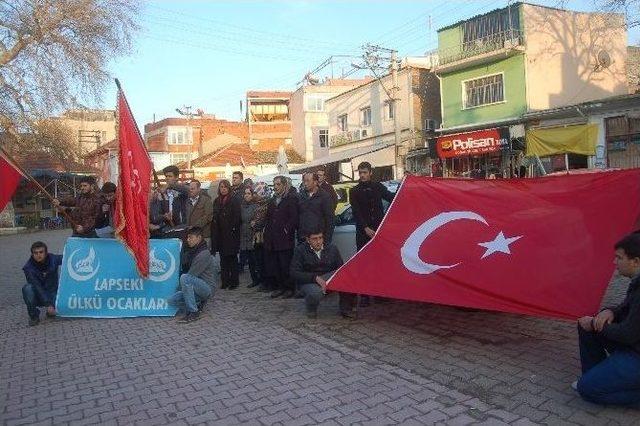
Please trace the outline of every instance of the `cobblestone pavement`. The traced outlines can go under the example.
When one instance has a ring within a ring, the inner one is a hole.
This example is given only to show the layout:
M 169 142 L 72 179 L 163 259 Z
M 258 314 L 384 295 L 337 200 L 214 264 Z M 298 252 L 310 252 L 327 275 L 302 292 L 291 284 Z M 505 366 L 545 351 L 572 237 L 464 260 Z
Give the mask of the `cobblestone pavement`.
M 358 321 L 346 321 L 336 316 L 336 296 L 328 296 L 317 320 L 306 320 L 300 299 L 271 301 L 266 295 L 245 288 L 234 291 L 219 291 L 200 322 L 183 326 L 170 318 L 104 319 L 53 319 L 38 327 L 29 327 L 19 291 L 24 279 L 20 269 L 28 255 L 29 244 L 38 238 L 48 242 L 53 252 L 61 252 L 67 232 L 57 231 L 0 237 L 0 299 L 0 423 L 5 424 L 240 424 L 477 424 L 497 425 L 558 424 L 640 424 L 640 410 L 598 407 L 584 402 L 568 386 L 579 372 L 574 324 L 504 314 L 463 310 L 427 304 L 392 302 L 362 309 Z M 615 280 L 606 297 L 611 301 L 620 299 L 627 283 Z

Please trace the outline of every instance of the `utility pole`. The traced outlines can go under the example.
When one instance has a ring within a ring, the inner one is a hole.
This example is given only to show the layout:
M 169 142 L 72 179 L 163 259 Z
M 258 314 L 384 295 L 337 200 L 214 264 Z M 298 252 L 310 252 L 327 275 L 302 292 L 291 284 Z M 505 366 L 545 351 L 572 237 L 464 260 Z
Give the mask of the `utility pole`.
M 400 155 L 401 139 L 401 131 L 398 115 L 400 101 L 399 94 L 398 73 L 399 67 L 397 55 L 397 51 L 379 46 L 367 44 L 362 48 L 366 51 L 363 56 L 365 64 L 372 72 L 379 82 L 386 94 L 390 103 L 393 113 L 394 136 L 395 170 L 395 179 L 401 179 L 404 175 L 404 164 L 403 159 Z M 380 64 L 388 62 L 391 74 L 393 86 L 390 91 L 385 87 L 380 76 L 377 75 L 376 69 L 385 68 Z M 384 52 L 389 55 L 382 56 L 379 52 Z
M 184 105 L 182 109 L 176 107 L 176 112 L 183 116 L 187 116 L 187 134 L 185 135 L 189 144 L 189 154 L 187 164 L 187 169 L 191 171 L 191 162 L 193 154 L 193 131 L 191 126 L 192 114 L 191 110 L 193 106 Z

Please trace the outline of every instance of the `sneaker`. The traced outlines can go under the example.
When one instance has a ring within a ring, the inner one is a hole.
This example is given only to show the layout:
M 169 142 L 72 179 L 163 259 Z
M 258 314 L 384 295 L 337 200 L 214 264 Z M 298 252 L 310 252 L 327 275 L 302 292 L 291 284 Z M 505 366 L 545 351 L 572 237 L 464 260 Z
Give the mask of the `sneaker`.
M 270 296 L 272 298 L 276 298 L 280 297 L 286 293 L 286 291 L 284 290 L 277 290 L 273 292 L 272 292 Z
M 356 312 L 352 310 L 353 311 L 343 311 L 340 313 L 342 317 L 346 319 L 354 320 L 358 317 L 357 316 Z
M 292 298 L 294 295 L 294 291 L 292 290 L 287 290 L 282 294 L 282 298 L 287 299 Z
M 208 299 L 204 299 L 197 302 L 197 306 L 198 312 L 202 312 L 206 306 L 208 301 Z
M 200 319 L 200 312 L 188 312 L 185 316 L 180 322 L 183 323 L 191 323 L 196 321 Z
M 571 388 L 575 391 L 579 390 L 578 389 L 577 384 L 578 386 L 578 381 L 576 380 L 571 383 Z
M 39 318 L 30 318 L 29 321 L 28 325 L 31 326 L 36 326 L 40 324 L 40 322 Z
M 248 285 L 247 284 L 247 288 L 253 288 L 258 286 L 260 284 L 256 283 L 252 283 Z

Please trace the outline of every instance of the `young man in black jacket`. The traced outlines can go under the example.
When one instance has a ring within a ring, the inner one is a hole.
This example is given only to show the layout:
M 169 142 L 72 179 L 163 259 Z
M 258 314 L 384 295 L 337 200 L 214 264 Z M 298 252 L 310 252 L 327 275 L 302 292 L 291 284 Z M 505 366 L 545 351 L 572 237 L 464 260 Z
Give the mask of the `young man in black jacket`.
M 44 242 L 38 241 L 31 245 L 31 256 L 24 266 L 23 269 L 27 283 L 23 286 L 22 291 L 24 301 L 27 307 L 29 318 L 29 325 L 34 326 L 39 324 L 40 314 L 38 307 L 45 307 L 48 316 L 55 316 L 56 312 L 55 305 L 58 287 L 59 273 L 59 269 L 62 263 L 62 256 L 48 253 L 47 245 Z
M 326 290 L 327 281 L 343 263 L 341 256 L 336 246 L 330 243 L 324 245 L 324 238 L 322 229 L 317 229 L 306 237 L 306 242 L 298 245 L 295 249 L 290 268 L 290 273 L 299 286 L 305 300 L 308 318 L 316 318 L 318 306 Z
M 299 220 L 298 233 L 300 240 L 317 229 L 321 229 L 323 233 L 325 242 L 330 243 L 332 238 L 335 224 L 335 207 L 329 194 L 320 188 L 319 178 L 317 174 L 308 172 L 303 175 L 303 179 L 305 190 L 300 194 L 299 211 Z
M 594 316 L 586 316 L 578 319 L 578 330 L 582 377 L 572 385 L 584 399 L 594 403 L 616 405 L 640 405 L 640 234 L 635 233 L 625 237 L 615 245 L 615 265 L 620 274 L 631 279 L 626 296 L 623 302 L 615 307 L 604 309 Z

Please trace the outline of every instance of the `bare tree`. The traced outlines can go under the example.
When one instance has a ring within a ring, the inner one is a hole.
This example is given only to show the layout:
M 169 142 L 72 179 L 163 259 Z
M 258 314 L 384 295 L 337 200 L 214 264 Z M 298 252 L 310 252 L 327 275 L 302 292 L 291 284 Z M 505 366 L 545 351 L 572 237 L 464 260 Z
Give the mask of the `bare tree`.
M 627 23 L 627 28 L 632 28 L 640 25 L 640 0 L 595 0 L 596 7 L 600 10 L 607 12 L 623 13 L 626 17 Z
M 43 119 L 65 109 L 81 107 L 83 103 L 99 101 L 109 77 L 107 70 L 110 59 L 130 53 L 132 35 L 138 30 L 137 18 L 139 1 L 135 0 L 0 0 L 0 130 L 17 136 L 22 133 L 42 133 Z M 47 132 L 52 132 L 51 124 L 46 124 Z M 55 146 L 55 141 L 48 136 L 43 139 L 49 140 Z M 61 128 L 52 133 L 59 136 Z M 24 143 L 30 138 L 21 138 Z

